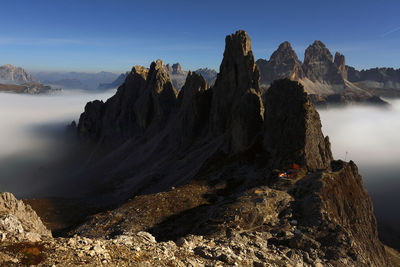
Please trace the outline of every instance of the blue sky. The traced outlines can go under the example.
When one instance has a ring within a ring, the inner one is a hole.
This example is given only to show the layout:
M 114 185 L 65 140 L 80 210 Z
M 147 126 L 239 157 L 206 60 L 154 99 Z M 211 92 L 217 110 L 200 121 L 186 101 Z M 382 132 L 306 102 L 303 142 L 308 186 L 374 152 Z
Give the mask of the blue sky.
M 132 1 L 115 0 L 111 1 L 75 0 L 32 1 L 8 0 L 1 2 L 0 17 L 0 65 L 8 63 L 26 68 L 32 71 L 43 70 L 109 71 L 120 72 L 128 70 L 134 65 L 149 65 L 151 61 L 160 58 L 169 63 L 180 62 L 184 69 L 196 69 L 200 67 L 209 67 L 218 69 L 222 57 L 225 36 L 239 29 L 245 29 L 251 37 L 253 50 L 256 58 L 268 58 L 281 42 L 286 41 L 291 42 L 301 60 L 306 47 L 317 39 L 323 41 L 333 53 L 339 51 L 345 55 L 348 64 L 360 68 L 368 68 L 377 66 L 400 67 L 400 1 L 350 0 L 323 1 L 319 0 L 287 1 L 227 1 L 223 0 L 203 1 L 180 0 L 158 1 Z

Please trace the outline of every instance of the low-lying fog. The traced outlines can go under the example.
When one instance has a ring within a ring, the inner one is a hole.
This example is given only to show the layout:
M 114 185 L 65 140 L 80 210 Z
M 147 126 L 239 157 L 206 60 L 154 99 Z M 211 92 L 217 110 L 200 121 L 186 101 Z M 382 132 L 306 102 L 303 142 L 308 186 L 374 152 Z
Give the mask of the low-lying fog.
M 11 191 L 19 197 L 28 197 L 52 195 L 48 188 L 53 188 L 57 185 L 58 179 L 65 179 L 65 172 L 73 171 L 73 166 L 69 169 L 61 164 L 63 155 L 69 146 L 67 139 L 61 137 L 66 125 L 73 120 L 78 120 L 79 116 L 87 102 L 96 99 L 105 100 L 115 92 L 111 91 L 103 93 L 85 93 L 74 90 L 67 91 L 61 95 L 49 96 L 30 96 L 1 93 L 0 99 L 0 191 Z M 384 109 L 368 106 L 358 106 L 325 110 L 320 110 L 324 133 L 330 137 L 335 158 L 355 161 L 358 165 L 366 186 L 375 204 L 375 210 L 380 220 L 390 224 L 394 227 L 400 225 L 400 216 L 397 205 L 400 201 L 400 144 L 399 140 L 400 124 L 400 100 L 392 101 L 392 109 Z
M 352 160 L 357 164 L 365 185 L 374 203 L 374 209 L 380 222 L 398 229 L 399 231 L 400 219 L 398 204 L 400 199 L 400 100 L 387 100 L 392 106 L 388 109 L 370 106 L 357 106 L 324 110 L 319 110 L 322 122 L 324 134 L 329 136 L 332 146 L 333 154 L 336 159 L 341 159 Z
M 113 90 L 101 93 L 89 93 L 77 90 L 71 90 L 59 95 L 37 96 L 0 93 L 0 191 L 10 191 L 18 197 L 25 197 L 42 196 L 43 194 L 52 195 L 47 189 L 55 186 L 65 178 L 67 166 L 63 163 L 65 155 L 68 150 L 68 139 L 64 137 L 66 126 L 74 120 L 78 121 L 80 113 L 82 113 L 86 103 L 95 99 L 105 100 L 116 92 Z

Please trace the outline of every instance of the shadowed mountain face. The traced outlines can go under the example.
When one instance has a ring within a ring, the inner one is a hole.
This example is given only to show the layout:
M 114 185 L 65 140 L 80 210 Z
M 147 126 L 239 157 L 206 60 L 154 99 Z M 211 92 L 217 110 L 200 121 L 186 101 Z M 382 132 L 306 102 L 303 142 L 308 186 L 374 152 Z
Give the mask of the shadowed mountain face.
M 179 92 L 185 83 L 186 78 L 189 72 L 182 69 L 181 65 L 178 62 L 172 65 L 168 64 L 165 66 L 166 70 L 170 77 L 173 85 Z M 203 76 L 206 81 L 211 85 L 213 85 L 216 79 L 217 73 L 216 71 L 211 69 L 205 68 L 201 68 L 193 72 Z M 120 75 L 116 80 L 111 83 L 100 84 L 98 88 L 100 90 L 104 90 L 118 87 L 122 85 L 129 74 L 129 71 Z
M 250 38 L 246 32 L 238 31 L 226 37 L 224 55 L 215 84 L 211 89 L 202 76 L 189 72 L 182 89 L 178 95 L 161 60 L 152 63 L 150 69 L 135 66 L 115 95 L 105 102 L 95 101 L 87 104 L 78 124 L 77 131 L 80 140 L 93 146 L 93 154 L 81 175 L 83 183 L 90 187 L 89 195 L 99 203 L 113 204 L 127 202 L 116 210 L 91 217 L 79 227 L 70 232 L 93 237 L 112 236 L 122 232 L 150 231 L 160 240 L 178 239 L 189 234 L 231 237 L 247 231 L 257 231 L 265 233 L 268 244 L 285 247 L 295 253 L 302 251 L 311 257 L 310 262 L 323 261 L 334 266 L 360 265 L 385 266 L 388 262 L 384 249 L 378 238 L 376 223 L 371 203 L 355 164 L 332 160 L 329 139 L 322 134 L 319 116 L 301 83 L 285 79 L 274 82 L 267 92 L 263 104 L 259 84 L 260 74 L 253 57 Z M 329 72 L 331 67 L 337 67 L 328 56 L 314 56 L 309 51 L 306 73 Z M 327 51 L 318 42 L 313 49 Z M 314 68 L 323 61 L 325 69 Z M 290 49 L 286 44 L 281 49 Z M 296 61 L 287 60 L 297 66 Z
M 301 63 L 298 59 L 296 54 L 292 48 L 289 42 L 283 42 L 279 47 L 271 56 L 270 60 L 268 61 L 261 59 L 257 60 L 257 64 L 259 68 L 262 75 L 261 78 L 260 83 L 265 84 L 271 84 L 275 79 L 289 78 L 293 80 L 298 80 L 304 77 L 304 72 L 303 72 Z
M 356 76 L 355 72 L 345 65 L 345 57 L 339 53 L 336 53 L 334 61 L 332 55 L 328 48 L 320 41 L 316 41 L 306 49 L 303 64 L 299 61 L 296 54 L 288 42 L 282 43 L 276 51 L 271 56 L 269 61 L 262 59 L 257 60 L 257 64 L 260 68 L 261 80 L 264 90 L 269 87 L 274 80 L 285 78 L 300 82 L 308 93 L 312 95 L 312 100 L 314 104 L 325 107 L 329 105 L 342 105 L 356 102 L 383 105 L 388 104 L 375 95 L 373 92 L 367 88 L 351 82 L 354 78 L 348 80 L 348 77 Z

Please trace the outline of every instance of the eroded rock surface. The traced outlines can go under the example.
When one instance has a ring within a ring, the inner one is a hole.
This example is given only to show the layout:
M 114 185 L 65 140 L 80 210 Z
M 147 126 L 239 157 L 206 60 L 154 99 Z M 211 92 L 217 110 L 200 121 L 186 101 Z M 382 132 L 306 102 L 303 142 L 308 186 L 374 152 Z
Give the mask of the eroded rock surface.
M 277 168 L 281 168 L 289 164 L 296 163 L 306 167 L 311 170 L 326 169 L 330 166 L 332 158 L 329 139 L 324 137 L 321 130 L 321 124 L 319 115 L 301 84 L 286 79 L 275 81 L 265 95 L 265 107 L 264 124 L 265 132 L 264 136 L 266 149 L 270 151 Z
M 51 238 L 51 233 L 43 224 L 41 220 L 33 209 L 29 205 L 25 205 L 21 200 L 18 200 L 10 193 L 5 192 L 0 194 L 0 241 L 29 241 L 33 242 Z
M 279 45 L 277 50 L 273 53 L 268 61 L 261 59 L 257 60 L 257 66 L 259 67 L 261 75 L 261 83 L 269 85 L 275 80 L 285 78 L 289 78 L 296 81 L 303 78 L 304 76 L 302 65 L 292 47 L 289 42 L 285 42 Z

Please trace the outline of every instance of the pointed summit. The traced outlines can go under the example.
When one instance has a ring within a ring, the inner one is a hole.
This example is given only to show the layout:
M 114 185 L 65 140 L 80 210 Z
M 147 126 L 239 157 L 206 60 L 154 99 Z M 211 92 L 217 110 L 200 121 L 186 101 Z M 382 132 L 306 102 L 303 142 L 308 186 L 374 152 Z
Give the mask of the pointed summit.
M 303 69 L 304 69 L 305 76 L 313 82 L 317 81 L 330 84 L 339 84 L 344 85 L 344 81 L 341 73 L 337 67 L 333 62 L 333 58 L 331 53 L 324 43 L 320 41 L 316 40 L 313 44 L 308 47 L 305 52 Z
M 251 48 L 251 39 L 245 31 L 239 30 L 234 34 L 226 36 L 224 56 L 221 64 L 219 73 L 213 89 L 213 95 L 210 119 L 210 130 L 213 135 L 218 135 L 230 131 L 231 138 L 228 150 L 239 151 L 250 145 L 254 140 L 255 134 L 261 126 L 262 120 L 262 104 L 260 96 L 259 83 L 259 72 L 254 60 L 253 54 Z
M 304 74 L 301 66 L 301 62 L 299 61 L 297 56 L 290 43 L 286 41 L 279 45 L 278 49 L 272 54 L 269 61 L 263 60 L 261 59 L 257 60 L 257 64 L 260 69 L 261 77 L 262 77 L 261 82 L 263 84 L 268 85 L 275 80 L 284 78 L 288 78 L 292 80 L 298 80 L 303 78 Z
M 334 63 L 337 67 L 341 73 L 343 78 L 343 79 L 347 80 L 347 69 L 345 60 L 345 56 L 341 54 L 338 52 L 335 53 Z

